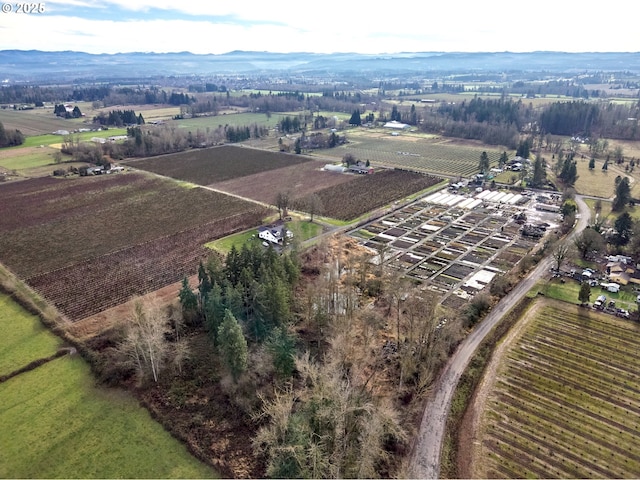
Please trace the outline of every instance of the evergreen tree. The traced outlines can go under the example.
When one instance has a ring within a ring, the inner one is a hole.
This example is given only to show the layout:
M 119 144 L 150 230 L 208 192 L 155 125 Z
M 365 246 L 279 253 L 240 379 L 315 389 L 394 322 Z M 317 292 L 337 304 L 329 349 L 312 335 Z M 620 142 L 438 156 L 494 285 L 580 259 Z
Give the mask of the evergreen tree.
M 587 304 L 589 301 L 591 293 L 591 288 L 588 282 L 586 281 L 585 281 L 581 283 L 580 291 L 579 289 L 578 299 L 582 305 Z
M 282 378 L 288 378 L 292 376 L 295 370 L 295 338 L 283 327 L 277 327 L 272 332 L 267 341 L 267 347 L 273 359 L 273 362 L 276 373 Z
M 199 284 L 198 289 L 199 293 L 198 298 L 199 308 L 201 312 L 203 312 L 205 303 L 210 292 L 212 288 L 212 285 L 205 267 L 201 261 L 199 265 L 198 272 Z
M 522 140 L 519 144 L 516 153 L 516 155 L 521 157 L 525 159 L 529 158 L 530 152 L 530 143 L 528 139 L 526 140 Z
M 349 121 L 349 124 L 352 125 L 360 126 L 362 122 L 361 123 L 361 118 L 359 109 L 356 109 L 353 113 Z
M 615 197 L 612 204 L 612 211 L 621 211 L 628 204 L 631 199 L 631 192 L 630 185 L 628 177 L 625 177 L 619 181 L 616 186 Z
M 224 318 L 218 330 L 218 347 L 222 358 L 229 370 L 236 383 L 241 374 L 247 369 L 248 351 L 247 343 L 242 332 L 242 328 L 230 310 L 225 310 Z
M 479 167 L 480 173 L 484 174 L 489 171 L 490 165 L 490 163 L 488 155 L 486 151 L 483 151 L 481 154 L 479 163 Z
M 499 168 L 503 168 L 508 162 L 508 156 L 505 150 L 503 152 L 500 156 L 498 162 Z
M 625 212 L 619 215 L 614 224 L 615 232 L 614 241 L 616 245 L 623 246 L 627 244 L 631 238 L 633 230 L 633 220 L 628 212 Z
M 546 173 L 545 169 L 544 162 L 540 155 L 537 155 L 534 163 L 532 183 L 534 187 L 541 187 L 545 183 L 546 177 Z
M 198 302 L 197 297 L 191 288 L 187 277 L 184 277 L 182 283 L 182 287 L 179 293 L 179 298 L 185 320 L 189 323 L 193 323 L 197 320 Z
M 573 186 L 578 177 L 577 176 L 577 165 L 575 160 L 573 160 L 572 156 L 569 156 L 564 159 L 560 173 L 558 176 L 563 183 L 568 187 Z
M 212 287 L 211 291 L 208 296 L 204 308 L 205 326 L 214 345 L 218 345 L 217 333 L 223 318 L 224 318 L 225 306 L 222 287 L 219 284 L 215 283 Z

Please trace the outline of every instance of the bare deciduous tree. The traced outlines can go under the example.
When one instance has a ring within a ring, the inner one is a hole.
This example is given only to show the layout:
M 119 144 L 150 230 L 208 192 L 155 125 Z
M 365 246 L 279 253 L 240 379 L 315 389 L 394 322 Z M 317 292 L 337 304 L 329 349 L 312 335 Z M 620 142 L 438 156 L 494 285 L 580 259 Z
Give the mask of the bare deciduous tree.
M 138 299 L 134 301 L 132 310 L 128 318 L 125 337 L 119 348 L 125 355 L 129 362 L 136 366 L 142 378 L 150 375 L 156 383 L 164 366 L 170 350 L 170 346 L 166 340 L 166 334 L 170 332 L 167 316 L 162 310 L 155 299 L 148 300 Z

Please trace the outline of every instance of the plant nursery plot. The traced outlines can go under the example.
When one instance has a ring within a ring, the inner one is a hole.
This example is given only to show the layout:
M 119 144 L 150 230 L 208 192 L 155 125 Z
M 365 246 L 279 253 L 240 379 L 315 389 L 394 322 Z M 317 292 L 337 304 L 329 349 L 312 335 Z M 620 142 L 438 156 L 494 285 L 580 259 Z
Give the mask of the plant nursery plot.
M 502 248 L 504 246 L 510 241 L 510 239 L 498 236 L 494 236 L 486 238 L 482 245 L 485 247 L 496 249 Z
M 451 226 L 447 228 L 442 230 L 441 229 L 440 235 L 449 239 L 452 239 L 457 237 L 465 233 L 466 229 L 456 226 Z
M 461 238 L 460 241 L 466 242 L 470 244 L 474 245 L 480 242 L 486 238 L 486 235 L 483 235 L 474 231 L 470 231 Z
M 640 444 L 640 359 L 637 354 L 640 344 L 640 328 L 637 324 L 566 303 L 546 300 L 534 313 L 525 331 L 510 347 L 488 399 L 483 417 L 483 432 L 482 447 L 477 451 L 479 470 L 473 473 L 477 477 L 551 478 L 638 478 L 640 474 L 640 458 L 637 454 Z
M 406 241 L 401 240 L 397 240 L 393 242 L 392 243 L 391 245 L 398 248 L 405 249 L 410 248 L 413 244 L 413 243 Z
M 400 228 L 392 228 L 387 230 L 383 233 L 396 237 L 400 237 L 409 233 L 405 230 Z
M 452 264 L 443 271 L 443 274 L 450 276 L 459 280 L 461 280 L 474 271 L 472 267 L 467 266 L 458 264 Z
M 208 185 L 289 166 L 302 164 L 311 161 L 309 158 L 286 153 L 272 152 L 237 146 L 221 146 L 212 148 L 192 150 L 185 152 L 124 162 L 132 167 L 200 185 Z
M 434 277 L 434 282 L 443 286 L 446 286 L 446 288 L 449 288 L 454 285 L 458 283 L 460 280 L 454 277 L 448 276 L 450 275 L 445 275 L 441 273 L 441 274 L 438 275 Z

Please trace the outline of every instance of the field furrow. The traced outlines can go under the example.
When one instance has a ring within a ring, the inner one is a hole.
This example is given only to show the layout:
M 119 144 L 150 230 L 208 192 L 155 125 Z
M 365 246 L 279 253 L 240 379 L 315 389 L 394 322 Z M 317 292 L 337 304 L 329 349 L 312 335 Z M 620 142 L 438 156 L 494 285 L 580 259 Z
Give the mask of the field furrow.
M 636 454 L 640 449 L 640 360 L 637 355 L 640 337 L 635 325 L 609 316 L 590 312 L 587 318 L 572 305 L 547 301 L 544 307 L 537 311 L 529 327 L 509 352 L 488 400 L 488 410 L 484 413 L 486 426 L 482 444 L 479 476 L 558 478 L 635 478 L 640 476 L 640 461 Z

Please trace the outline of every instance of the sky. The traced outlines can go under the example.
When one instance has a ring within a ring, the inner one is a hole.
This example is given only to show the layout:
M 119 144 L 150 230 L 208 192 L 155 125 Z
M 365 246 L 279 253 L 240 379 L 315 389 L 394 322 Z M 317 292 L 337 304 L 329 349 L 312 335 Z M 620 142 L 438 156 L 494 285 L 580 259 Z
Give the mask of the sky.
M 18 13 L 19 2 L 0 1 L 0 49 L 39 50 L 52 51 L 69 50 L 91 53 L 156 52 L 160 53 L 189 51 L 198 54 L 221 54 L 236 50 L 245 51 L 388 54 L 402 52 L 500 52 L 560 51 L 573 52 L 640 52 L 640 32 L 635 24 L 640 15 L 640 2 L 636 0 L 619 5 L 609 12 L 606 5 L 564 0 L 537 0 L 533 2 L 515 2 L 511 0 L 411 0 L 395 1 L 328 0 L 305 2 L 289 0 L 98 0 L 65 0 L 37 2 L 43 13 Z

